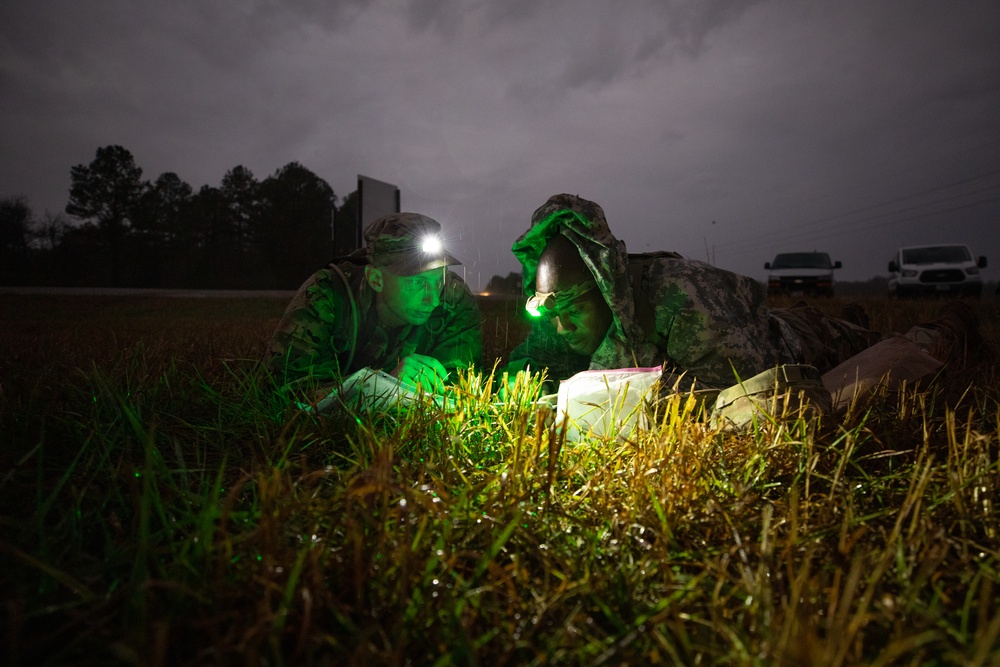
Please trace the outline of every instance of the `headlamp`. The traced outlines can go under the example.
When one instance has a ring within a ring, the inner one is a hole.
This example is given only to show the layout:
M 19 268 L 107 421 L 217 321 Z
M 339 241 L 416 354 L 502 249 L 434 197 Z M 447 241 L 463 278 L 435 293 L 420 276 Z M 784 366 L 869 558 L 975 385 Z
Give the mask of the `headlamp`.
M 439 236 L 435 235 L 427 235 L 422 242 L 420 248 L 424 253 L 431 255 L 438 255 L 442 253 L 443 249 L 443 244 Z
M 529 298 L 525 306 L 526 310 L 531 317 L 536 318 L 542 317 L 544 313 L 554 311 L 555 301 L 554 293 L 542 293 L 536 292 L 533 296 Z
M 591 279 L 576 284 L 564 290 L 549 292 L 537 292 L 528 299 L 525 308 L 531 317 L 553 316 L 570 305 L 575 300 L 597 287 L 597 283 Z

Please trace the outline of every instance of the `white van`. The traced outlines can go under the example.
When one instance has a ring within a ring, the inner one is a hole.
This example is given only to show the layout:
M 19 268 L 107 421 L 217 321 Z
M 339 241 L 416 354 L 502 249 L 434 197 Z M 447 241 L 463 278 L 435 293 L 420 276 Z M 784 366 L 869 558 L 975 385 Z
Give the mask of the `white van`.
M 962 244 L 942 244 L 938 245 L 910 246 L 900 248 L 888 265 L 890 276 L 888 287 L 890 297 L 904 297 L 922 295 L 956 295 L 981 296 L 983 283 L 979 270 L 988 266 L 984 256 L 975 259 L 967 246 Z

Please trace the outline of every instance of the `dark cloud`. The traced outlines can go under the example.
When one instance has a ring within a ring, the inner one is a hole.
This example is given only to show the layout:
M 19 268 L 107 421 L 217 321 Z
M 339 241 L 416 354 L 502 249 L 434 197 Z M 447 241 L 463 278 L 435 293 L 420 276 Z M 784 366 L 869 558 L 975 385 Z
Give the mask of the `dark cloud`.
M 782 0 L 531 1 L 415 0 L 409 2 L 180 0 L 170 3 L 44 1 L 0 4 L 0 153 L 0 196 L 24 194 L 36 210 L 61 211 L 66 202 L 71 165 L 89 162 L 99 145 L 120 144 L 131 150 L 149 179 L 170 170 L 194 186 L 219 183 L 225 171 L 241 163 L 261 177 L 297 160 L 346 196 L 359 172 L 400 185 L 404 207 L 434 215 L 449 227 L 466 270 L 488 278 L 517 268 L 508 249 L 536 207 L 556 192 L 574 192 L 602 203 L 613 229 L 636 250 L 666 247 L 762 278 L 762 263 L 779 250 L 821 245 L 845 261 L 844 278 L 866 278 L 881 272 L 894 243 L 945 239 L 974 242 L 1000 262 L 998 176 L 966 181 L 1000 169 L 1000 5 L 991 0 L 944 4 L 850 0 L 821 4 Z
M 668 26 L 668 31 L 676 48 L 690 55 L 695 56 L 703 52 L 707 37 L 716 30 L 735 22 L 746 12 L 763 0 L 751 0 L 744 2 L 733 2 L 725 0 L 706 0 L 702 2 L 690 2 L 678 1 L 658 4 Z
M 407 5 L 406 13 L 410 27 L 418 31 L 434 30 L 446 37 L 453 36 L 458 29 L 467 11 L 468 3 L 464 3 L 459 0 L 413 0 Z

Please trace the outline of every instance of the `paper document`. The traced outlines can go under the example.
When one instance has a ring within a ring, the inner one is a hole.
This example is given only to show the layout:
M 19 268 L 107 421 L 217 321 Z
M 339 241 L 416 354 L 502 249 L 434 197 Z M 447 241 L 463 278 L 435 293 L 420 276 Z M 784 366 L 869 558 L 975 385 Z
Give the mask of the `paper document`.
M 628 438 L 636 428 L 648 428 L 649 422 L 647 411 L 648 403 L 655 398 L 655 388 L 663 373 L 660 367 L 584 371 L 560 382 L 558 394 L 556 422 L 560 423 L 565 420 L 567 424 L 567 441 L 578 441 L 590 436 L 614 436 L 620 438 Z
M 418 387 L 405 383 L 382 371 L 369 368 L 364 368 L 347 377 L 343 382 L 315 405 L 315 411 L 322 413 L 342 407 L 360 411 L 369 410 L 384 411 L 391 408 L 403 407 L 416 403 L 432 403 L 442 408 L 453 408 L 453 401 L 443 395 L 421 391 Z

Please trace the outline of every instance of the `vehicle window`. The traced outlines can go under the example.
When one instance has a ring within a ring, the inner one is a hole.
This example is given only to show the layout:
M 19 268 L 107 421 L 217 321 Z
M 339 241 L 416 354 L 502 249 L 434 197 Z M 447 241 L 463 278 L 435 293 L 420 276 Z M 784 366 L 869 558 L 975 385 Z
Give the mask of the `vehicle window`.
M 816 268 L 825 269 L 832 268 L 832 263 L 827 253 L 783 253 L 777 255 L 772 263 L 772 269 Z
M 937 247 L 927 247 L 903 249 L 903 263 L 908 264 L 926 264 L 946 262 L 959 262 L 970 261 L 971 257 L 968 249 L 964 246 L 941 246 Z

